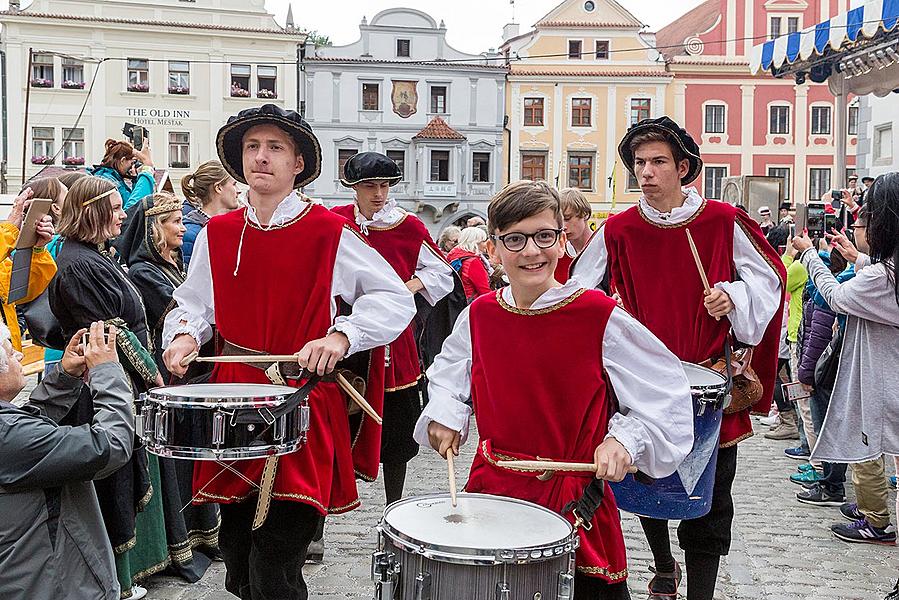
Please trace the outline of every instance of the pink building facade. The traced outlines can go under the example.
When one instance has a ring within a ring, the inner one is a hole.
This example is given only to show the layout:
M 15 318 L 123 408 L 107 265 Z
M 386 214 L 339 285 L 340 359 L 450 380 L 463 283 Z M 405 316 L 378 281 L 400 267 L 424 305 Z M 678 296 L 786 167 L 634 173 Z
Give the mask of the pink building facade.
M 767 175 L 781 177 L 785 180 L 785 197 L 792 202 L 818 199 L 832 188 L 845 187 L 848 174 L 854 171 L 858 116 L 857 102 L 852 100 L 845 115 L 836 115 L 835 99 L 825 84 L 773 78 L 768 72 L 752 76 L 749 71 L 749 53 L 754 45 L 782 34 L 803 30 L 850 8 L 848 0 L 708 0 L 657 33 L 656 42 L 674 76 L 669 88 L 674 115 L 700 143 L 705 164 L 704 174 L 695 184 L 706 197 L 720 198 L 723 177 L 740 175 Z M 835 173 L 835 118 L 848 119 L 846 173 Z

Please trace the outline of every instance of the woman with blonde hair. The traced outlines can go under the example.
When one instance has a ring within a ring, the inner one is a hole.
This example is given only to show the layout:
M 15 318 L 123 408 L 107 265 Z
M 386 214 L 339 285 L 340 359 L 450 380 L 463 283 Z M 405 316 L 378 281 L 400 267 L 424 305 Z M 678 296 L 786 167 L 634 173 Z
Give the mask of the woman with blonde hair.
M 482 256 L 486 250 L 487 234 L 482 227 L 464 227 L 459 237 L 459 244 L 451 250 L 447 256 L 448 261 L 459 274 L 462 281 L 466 297 L 470 302 L 479 296 L 488 293 L 491 289 L 488 271 Z
M 186 199 L 183 212 L 186 231 L 183 241 L 182 251 L 185 268 L 189 262 L 192 252 L 194 242 L 199 232 L 213 216 L 226 213 L 238 207 L 238 190 L 236 180 L 227 173 L 219 161 L 211 160 L 200 165 L 197 170 L 183 177 L 181 181 L 182 191 Z

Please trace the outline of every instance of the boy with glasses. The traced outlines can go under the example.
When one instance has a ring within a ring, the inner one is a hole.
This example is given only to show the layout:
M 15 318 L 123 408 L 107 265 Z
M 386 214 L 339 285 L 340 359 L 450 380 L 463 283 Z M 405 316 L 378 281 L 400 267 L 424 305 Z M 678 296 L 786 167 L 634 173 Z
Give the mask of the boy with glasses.
M 645 328 L 601 292 L 585 289 L 575 280 L 561 285 L 553 275 L 566 243 L 559 194 L 545 182 L 522 181 L 509 185 L 492 200 L 488 210 L 491 258 L 503 265 L 511 285 L 478 298 L 461 315 L 428 373 L 430 401 L 416 425 L 415 440 L 432 447 L 444 457 L 457 451 L 468 435 L 471 399 L 481 438 L 465 491 L 502 495 L 526 500 L 564 514 L 567 503 L 579 500 L 591 475 L 557 472 L 548 479 L 498 466 L 497 457 L 591 462 L 596 465 L 595 479 L 620 481 L 632 464 L 653 478 L 670 475 L 692 447 L 692 412 L 689 386 L 680 362 Z M 613 492 L 603 482 L 604 499 L 581 533 L 581 544 L 576 558 L 575 599 L 628 599 L 625 548 Z M 610 385 L 616 391 L 617 405 L 610 401 Z

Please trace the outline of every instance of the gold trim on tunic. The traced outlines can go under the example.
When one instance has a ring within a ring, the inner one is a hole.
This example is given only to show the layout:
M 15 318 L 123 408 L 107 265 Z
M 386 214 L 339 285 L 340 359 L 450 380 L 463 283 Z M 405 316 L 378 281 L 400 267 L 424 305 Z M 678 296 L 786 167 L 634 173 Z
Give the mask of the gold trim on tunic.
M 524 309 L 512 306 L 505 301 L 502 295 L 502 288 L 496 291 L 496 297 L 497 301 L 502 308 L 511 313 L 528 316 L 547 314 L 559 309 L 563 308 L 581 296 L 586 290 L 585 288 L 577 289 L 573 294 L 559 302 L 547 307 L 538 309 Z

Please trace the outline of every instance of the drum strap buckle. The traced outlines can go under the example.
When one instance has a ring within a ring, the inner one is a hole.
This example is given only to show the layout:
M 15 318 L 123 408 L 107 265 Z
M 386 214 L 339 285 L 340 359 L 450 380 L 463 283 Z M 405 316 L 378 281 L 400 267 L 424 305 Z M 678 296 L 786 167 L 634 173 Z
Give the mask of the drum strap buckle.
M 575 529 L 583 528 L 586 531 L 590 531 L 592 528 L 592 523 L 584 520 L 578 512 L 578 508 L 573 508 L 571 511 L 574 517 L 574 521 L 573 525 Z

